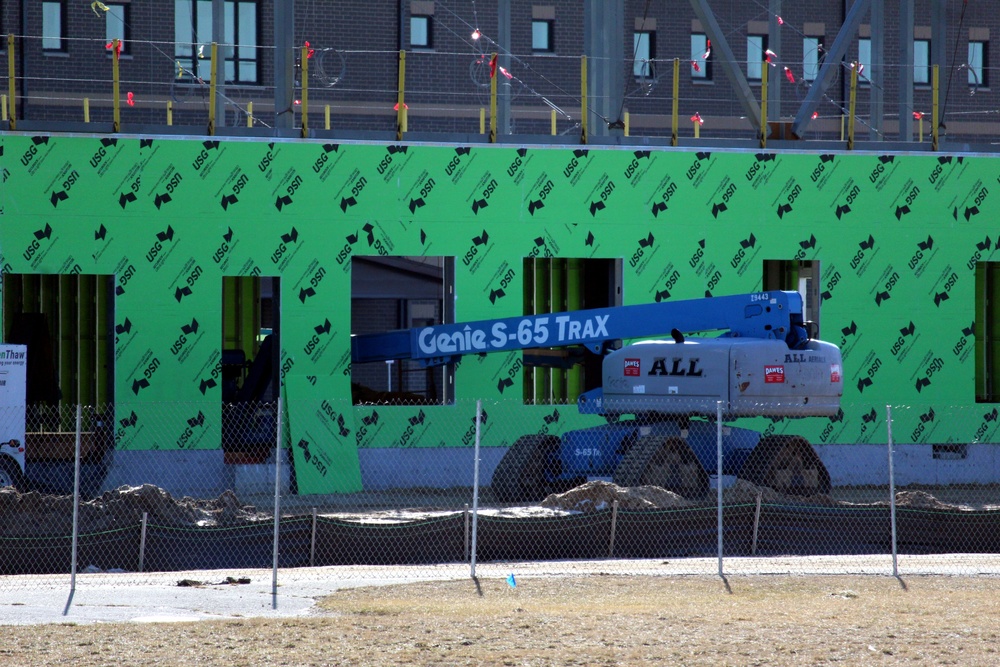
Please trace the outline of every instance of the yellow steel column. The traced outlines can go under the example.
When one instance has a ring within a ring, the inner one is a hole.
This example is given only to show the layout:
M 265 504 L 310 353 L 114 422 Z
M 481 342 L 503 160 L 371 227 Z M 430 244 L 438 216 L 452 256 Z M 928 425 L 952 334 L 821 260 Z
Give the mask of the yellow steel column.
M 585 145 L 588 141 L 588 110 L 587 71 L 587 56 L 581 56 L 581 143 Z
M 397 141 L 402 141 L 405 130 L 405 82 L 406 51 L 400 49 L 399 56 L 398 78 L 397 99 Z
M 303 46 L 300 53 L 301 71 L 301 134 L 304 139 L 308 136 L 308 47 Z
M 491 58 L 491 81 L 490 104 L 490 124 L 489 139 L 490 143 L 496 143 L 497 123 L 497 79 L 495 70 L 498 54 L 493 52 Z
M 761 85 L 761 106 L 760 129 L 760 148 L 766 148 L 767 136 L 767 109 L 768 87 L 769 64 L 766 60 L 762 62 Z
M 15 63 L 16 59 L 14 34 L 10 33 L 7 36 L 8 72 L 8 95 L 7 102 L 9 106 L 9 130 L 16 130 L 16 108 Z
M 674 58 L 673 65 L 672 103 L 671 138 L 672 136 L 671 145 L 676 147 L 678 144 L 679 99 L 679 84 L 680 62 L 680 58 Z
M 849 103 L 849 112 L 847 122 L 847 130 L 848 134 L 847 147 L 848 150 L 853 150 L 854 146 L 855 128 L 855 119 L 858 73 L 858 65 L 856 62 L 851 71 L 851 77 Z
M 939 65 L 935 64 L 932 69 L 932 151 L 938 151 L 940 117 L 939 114 Z
M 120 67 L 118 54 L 119 44 L 119 39 L 114 39 L 112 43 L 113 82 L 113 132 L 120 132 Z
M 209 93 L 209 102 L 208 135 L 211 136 L 215 134 L 216 104 L 216 91 L 218 66 L 217 57 L 217 43 L 213 42 L 211 46 L 210 80 Z

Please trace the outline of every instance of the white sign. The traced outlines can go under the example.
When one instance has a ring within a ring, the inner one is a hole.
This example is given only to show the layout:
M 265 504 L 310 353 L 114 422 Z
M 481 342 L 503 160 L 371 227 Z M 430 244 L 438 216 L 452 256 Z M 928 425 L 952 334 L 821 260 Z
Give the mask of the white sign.
M 24 467 L 25 420 L 26 408 L 26 375 L 27 347 L 23 345 L 0 345 L 0 456 L 7 455 L 17 461 L 23 473 Z

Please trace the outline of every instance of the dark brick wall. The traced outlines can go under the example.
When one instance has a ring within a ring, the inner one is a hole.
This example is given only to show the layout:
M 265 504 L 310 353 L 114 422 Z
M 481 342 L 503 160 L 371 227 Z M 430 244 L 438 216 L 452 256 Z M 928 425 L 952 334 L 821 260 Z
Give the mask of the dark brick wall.
M 371 0 L 353 3 L 329 0 L 296 2 L 295 43 L 309 42 L 316 51 L 310 63 L 310 126 L 322 128 L 325 104 L 331 106 L 333 128 L 394 131 L 399 48 L 409 46 L 410 0 Z M 692 133 L 688 117 L 696 111 L 710 120 L 703 132 L 750 136 L 749 124 L 737 120 L 744 112 L 720 66 L 715 65 L 712 82 L 691 81 L 690 72 L 690 35 L 694 14 L 689 3 L 625 0 L 625 108 L 633 117 L 633 134 L 668 134 L 673 57 L 681 59 L 680 110 L 684 134 Z M 416 131 L 478 132 L 480 107 L 489 106 L 485 58 L 497 47 L 496 1 L 437 0 L 434 4 L 432 49 L 406 53 L 406 100 L 410 107 L 409 129 Z M 90 97 L 92 121 L 111 118 L 111 60 L 105 48 L 105 17 L 95 15 L 88 2 L 66 1 L 67 50 L 60 55 L 41 52 L 41 1 L 0 3 L 0 29 L 19 34 L 18 93 L 29 97 L 19 116 L 35 120 L 82 120 L 82 97 Z M 513 131 L 547 134 L 550 112 L 542 97 L 566 111 L 573 119 L 559 118 L 558 131 L 572 132 L 579 119 L 580 57 L 583 50 L 583 18 L 580 0 L 511 0 Z M 122 108 L 123 123 L 165 123 L 167 101 L 174 103 L 174 123 L 204 126 L 207 120 L 206 90 L 177 82 L 172 41 L 174 37 L 174 1 L 144 0 L 130 2 L 130 53 L 121 59 L 122 95 L 132 91 L 136 106 Z M 957 62 L 941 72 L 942 97 L 950 132 L 955 136 L 992 131 L 990 112 L 998 107 L 997 85 L 970 93 L 965 71 L 955 68 L 965 62 L 970 29 L 988 28 L 994 40 L 1000 37 L 1000 20 L 992 4 L 948 0 L 946 58 Z M 772 80 L 781 80 L 783 116 L 792 117 L 806 93 L 806 86 L 785 83 L 781 67 L 787 65 L 801 81 L 803 32 L 806 22 L 823 24 L 825 45 L 831 46 L 843 19 L 842 0 L 807 0 L 784 3 L 780 66 L 770 70 Z M 273 123 L 273 0 L 258 3 L 259 85 L 226 88 L 231 101 L 229 124 L 246 124 L 241 110 L 251 100 L 261 121 Z M 711 3 L 741 68 L 745 72 L 746 36 L 750 22 L 767 22 L 766 3 L 726 2 Z M 894 123 L 898 112 L 898 0 L 886 0 L 884 111 L 887 123 Z M 632 36 L 637 18 L 655 23 L 656 80 L 642 87 L 631 74 Z M 554 54 L 531 53 L 532 6 L 551 7 L 554 12 Z M 834 119 L 846 105 L 843 70 L 830 88 L 818 112 Z M 916 0 L 916 26 L 929 28 L 931 0 Z M 930 87 L 915 88 L 914 108 L 930 111 Z M 858 115 L 869 114 L 870 87 L 864 87 L 858 94 Z M 474 43 L 469 35 L 477 26 L 485 37 Z M 0 70 L 6 79 L 7 53 L 0 54 Z M 997 63 L 997 48 L 988 49 L 989 65 Z M 848 61 L 857 57 L 857 37 L 848 52 Z M 966 122 L 982 123 L 977 130 Z

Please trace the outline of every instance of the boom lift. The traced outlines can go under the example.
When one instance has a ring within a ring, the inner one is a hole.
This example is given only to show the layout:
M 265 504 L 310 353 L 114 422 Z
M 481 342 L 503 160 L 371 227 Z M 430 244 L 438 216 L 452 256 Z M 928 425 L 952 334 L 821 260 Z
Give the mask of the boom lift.
M 449 363 L 463 355 L 522 349 L 529 364 L 533 349 L 580 346 L 603 356 L 602 386 L 580 394 L 577 400 L 580 413 L 602 415 L 608 423 L 555 436 L 532 434 L 516 439 L 498 465 L 491 480 L 494 494 L 503 501 L 535 500 L 591 478 L 611 478 L 618 486 L 657 485 L 693 499 L 704 495 L 709 487 L 708 470 L 716 470 L 717 412 L 721 401 L 723 422 L 741 417 L 787 418 L 837 415 L 843 388 L 841 352 L 836 345 L 810 338 L 812 323 L 803 320 L 801 296 L 796 292 L 776 291 L 440 325 L 352 337 L 352 359 L 356 363 L 390 359 L 415 359 L 427 365 Z M 754 430 L 723 428 L 723 475 L 734 475 L 791 495 L 811 495 L 830 491 L 830 475 L 807 440 L 792 435 L 762 436 Z M 717 338 L 686 338 L 685 333 L 723 331 Z M 669 340 L 646 340 L 621 346 L 621 340 L 669 335 Z

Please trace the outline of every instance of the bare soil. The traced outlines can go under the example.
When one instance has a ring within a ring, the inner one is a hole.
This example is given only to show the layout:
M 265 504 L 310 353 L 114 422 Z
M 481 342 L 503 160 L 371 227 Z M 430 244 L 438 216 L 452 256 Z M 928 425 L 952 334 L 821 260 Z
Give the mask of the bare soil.
M 996 615 L 1000 578 L 778 577 L 637 577 L 596 575 L 587 577 L 521 578 L 513 586 L 501 579 L 436 582 L 344 590 L 320 601 L 320 614 L 307 618 L 190 623 L 4 626 L 5 641 L 0 646 L 0 664 L 13 666 L 71 664 L 77 667 L 192 664 L 225 667 L 268 665 L 669 665 L 994 665 L 1000 663 L 1000 622 Z

